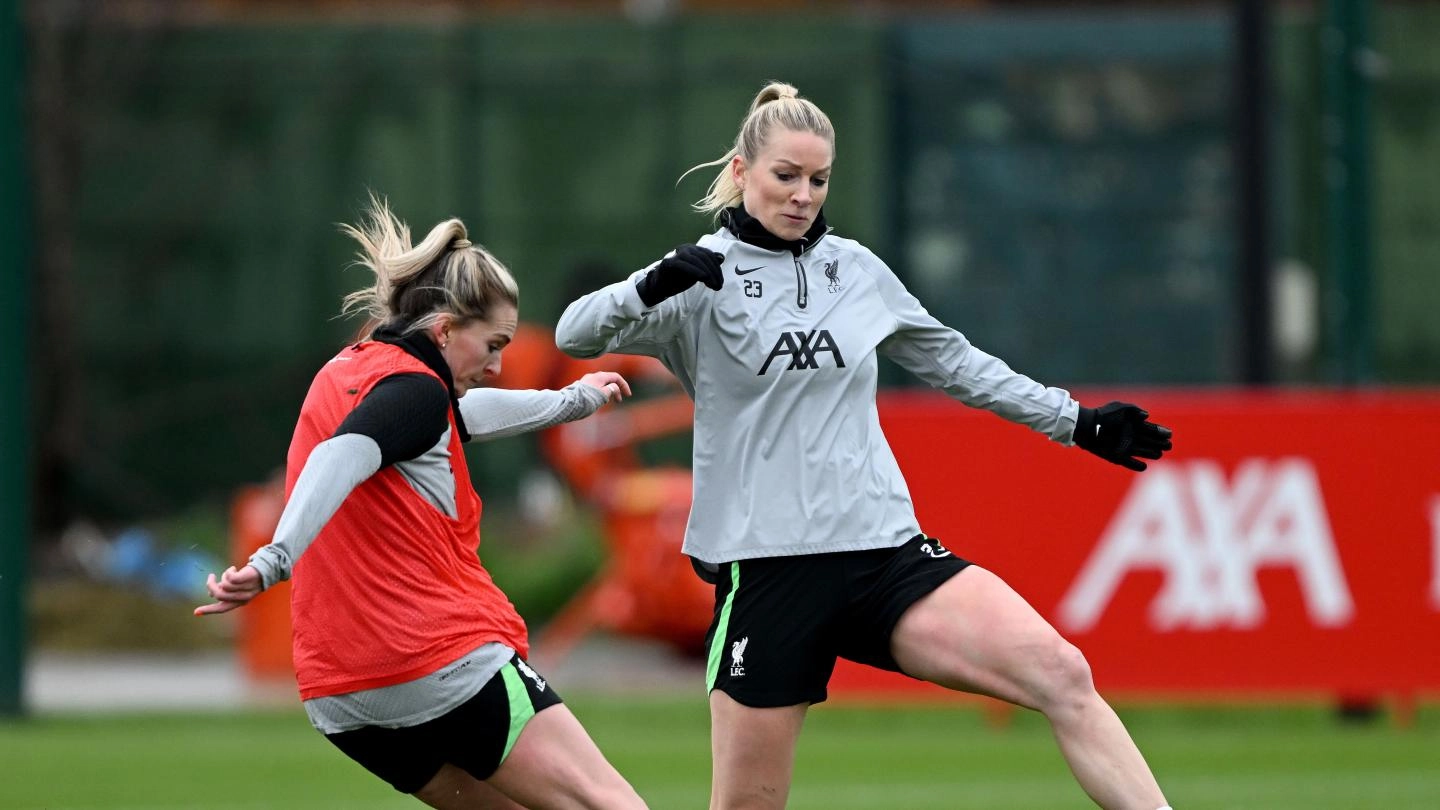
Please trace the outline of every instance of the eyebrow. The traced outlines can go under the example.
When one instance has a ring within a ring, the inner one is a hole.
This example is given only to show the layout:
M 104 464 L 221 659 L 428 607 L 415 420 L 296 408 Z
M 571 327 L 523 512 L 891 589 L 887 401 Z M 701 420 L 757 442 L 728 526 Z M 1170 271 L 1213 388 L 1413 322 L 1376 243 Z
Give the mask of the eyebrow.
M 788 165 L 798 169 L 804 169 L 803 165 L 794 161 L 784 158 L 775 158 L 776 162 Z M 829 172 L 832 168 L 828 165 L 819 169 L 815 170 L 815 173 Z

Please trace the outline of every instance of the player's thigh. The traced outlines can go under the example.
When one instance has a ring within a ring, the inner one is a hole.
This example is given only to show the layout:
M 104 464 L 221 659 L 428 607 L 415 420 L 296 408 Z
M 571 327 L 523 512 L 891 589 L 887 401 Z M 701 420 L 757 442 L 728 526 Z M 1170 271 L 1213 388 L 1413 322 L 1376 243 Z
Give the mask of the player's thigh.
M 412 794 L 425 804 L 438 810 L 528 810 L 523 806 L 513 801 L 498 790 L 454 765 L 446 764 L 422 789 Z
M 744 705 L 718 689 L 710 693 L 712 752 L 712 808 L 735 807 L 784 807 L 793 771 L 794 754 L 809 703 L 779 707 L 753 707 Z
M 996 574 L 972 564 L 910 607 L 897 623 L 890 643 L 894 657 L 904 673 L 951 688 L 990 695 L 1032 708 L 1040 708 L 1052 695 L 1080 682 L 1088 683 L 1089 671 L 1082 656 L 1027 602 Z
M 509 754 L 488 780 L 489 784 L 525 807 L 540 810 L 552 808 L 614 808 L 621 810 L 645 807 L 644 803 L 629 784 L 607 760 L 576 718 L 564 704 L 556 704 L 536 713 L 525 725 Z

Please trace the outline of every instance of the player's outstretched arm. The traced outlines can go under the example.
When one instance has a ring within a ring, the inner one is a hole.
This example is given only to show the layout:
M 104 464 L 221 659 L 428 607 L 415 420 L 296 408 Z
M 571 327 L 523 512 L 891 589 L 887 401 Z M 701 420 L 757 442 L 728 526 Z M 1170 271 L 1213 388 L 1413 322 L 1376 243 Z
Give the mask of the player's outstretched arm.
M 631 387 L 624 377 L 614 372 L 602 371 L 586 374 L 570 385 L 558 390 L 544 389 L 529 390 L 486 388 L 471 389 L 460 400 L 460 410 L 471 440 L 491 440 L 539 430 L 589 417 L 608 402 L 620 401 L 631 394 Z

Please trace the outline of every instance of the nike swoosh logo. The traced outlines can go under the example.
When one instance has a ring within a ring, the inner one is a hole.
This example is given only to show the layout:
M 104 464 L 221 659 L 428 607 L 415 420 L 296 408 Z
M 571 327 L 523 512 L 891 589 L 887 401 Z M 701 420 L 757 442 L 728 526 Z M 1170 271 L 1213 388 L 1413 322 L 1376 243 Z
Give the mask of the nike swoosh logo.
M 764 265 L 742 270 L 738 265 L 735 269 L 735 274 L 738 276 L 742 276 L 759 270 L 764 269 Z

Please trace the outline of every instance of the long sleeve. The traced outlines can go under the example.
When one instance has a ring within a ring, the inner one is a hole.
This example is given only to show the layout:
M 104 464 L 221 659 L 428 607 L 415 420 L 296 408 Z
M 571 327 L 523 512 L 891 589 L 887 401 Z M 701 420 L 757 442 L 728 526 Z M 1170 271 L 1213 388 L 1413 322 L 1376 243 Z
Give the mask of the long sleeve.
M 271 543 L 254 552 L 249 562 L 261 573 L 264 588 L 291 577 L 292 568 L 353 490 L 381 468 L 414 459 L 436 444 L 448 427 L 449 398 L 443 386 L 428 375 L 407 373 L 388 377 L 378 383 L 336 429 L 334 436 L 314 446 L 290 494 Z
M 711 291 L 700 284 L 651 308 L 645 306 L 636 288 L 636 280 L 650 268 L 644 268 L 625 280 L 606 286 L 571 303 L 566 309 L 557 323 L 555 334 L 557 346 L 568 354 L 580 358 L 590 358 L 611 352 L 661 357 L 669 348 L 698 304 Z
M 1013 370 L 1003 361 L 974 346 L 963 334 L 945 325 L 929 313 L 880 260 L 872 255 L 868 257 L 871 271 L 886 307 L 897 321 L 897 330 L 877 348 L 925 382 L 969 406 L 988 410 L 1012 422 L 1026 426 L 1064 444 L 1071 442 L 1079 407 L 1066 390 L 1045 386 Z
M 587 384 L 576 382 L 560 390 L 513 390 L 489 388 L 471 389 L 460 401 L 461 415 L 472 438 L 485 440 L 517 435 L 588 417 L 608 401 L 604 392 Z
M 255 552 L 248 561 L 261 574 L 263 587 L 268 588 L 281 581 L 289 579 L 294 565 L 354 489 L 381 468 L 381 449 L 372 438 L 358 433 L 346 433 L 317 444 L 310 454 L 285 506 L 272 541 Z

